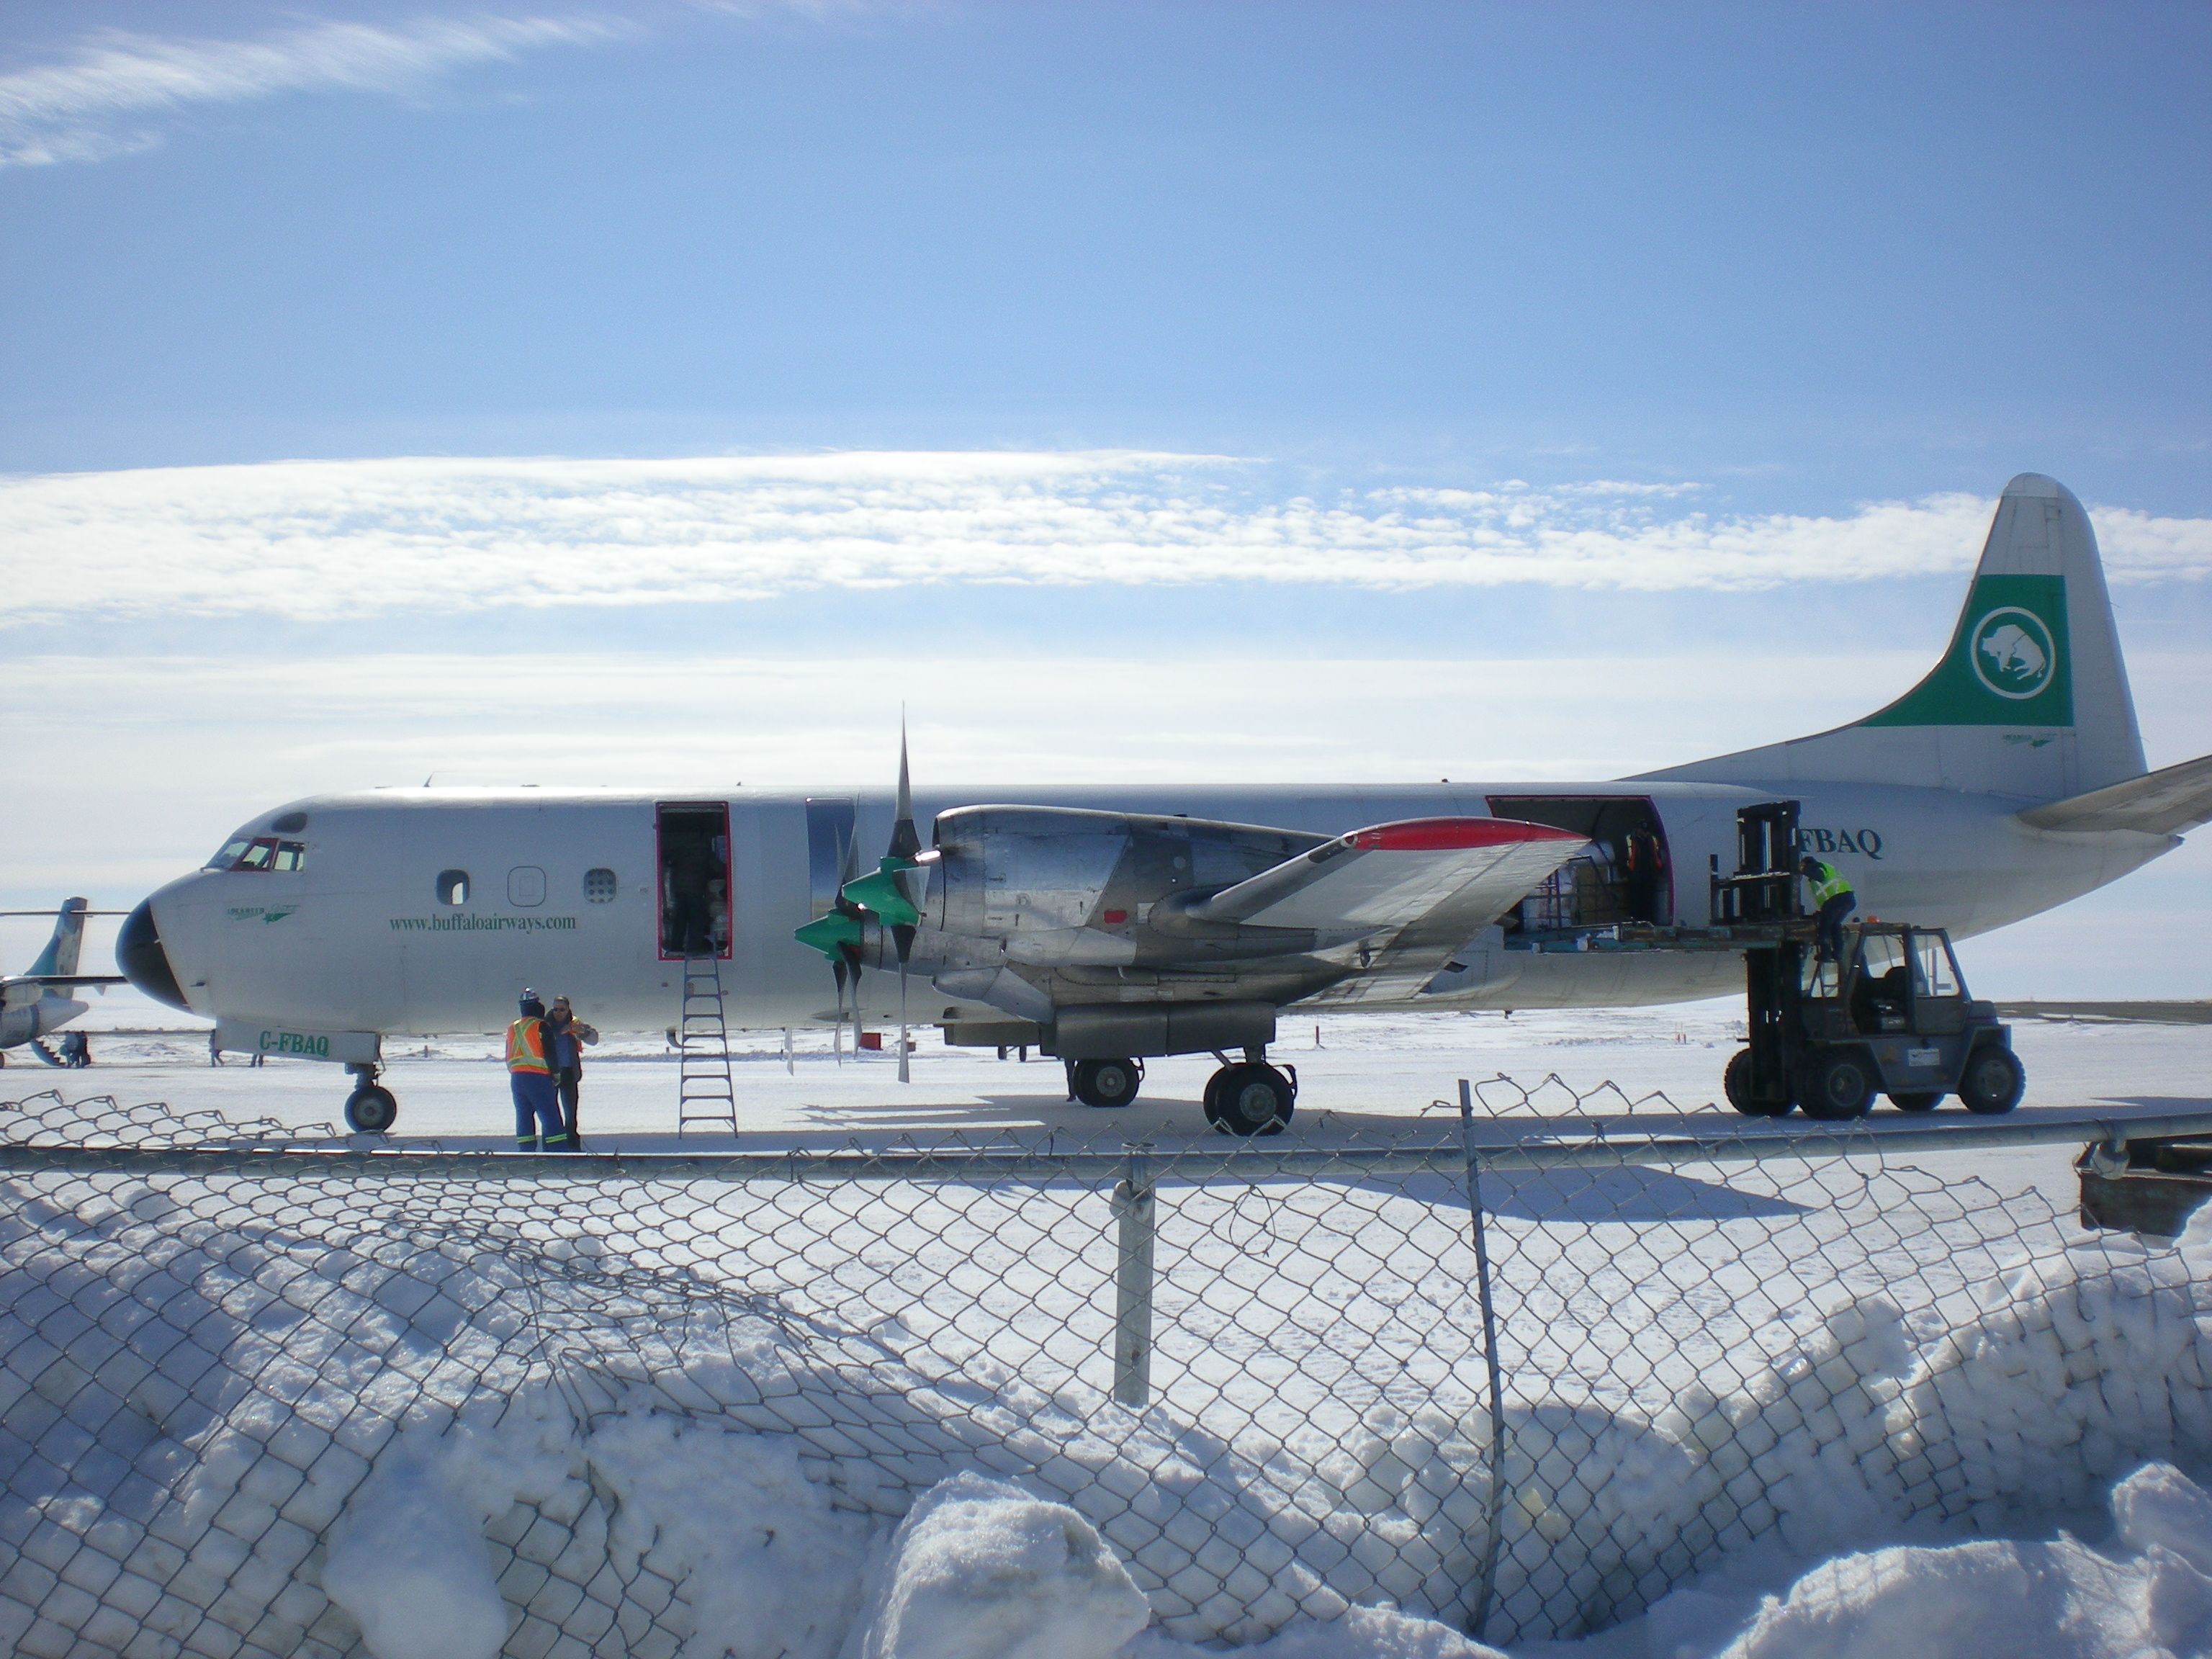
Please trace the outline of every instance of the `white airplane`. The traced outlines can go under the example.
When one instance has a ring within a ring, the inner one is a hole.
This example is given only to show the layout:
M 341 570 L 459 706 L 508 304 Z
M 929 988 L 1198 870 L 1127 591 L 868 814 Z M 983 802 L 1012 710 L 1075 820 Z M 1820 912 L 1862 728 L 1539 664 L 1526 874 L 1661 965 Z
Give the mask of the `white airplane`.
M 121 975 L 86 975 L 77 972 L 85 921 L 88 916 L 122 914 L 89 910 L 88 899 L 77 896 L 65 899 L 56 911 L 0 911 L 0 915 L 53 915 L 55 930 L 40 956 L 22 975 L 0 975 L 0 1064 L 6 1050 L 27 1045 L 50 1066 L 63 1063 L 41 1041 L 86 1012 L 88 1005 L 64 994 L 82 985 L 103 986 L 125 982 Z
M 846 1012 L 888 1023 L 910 1006 L 956 1043 L 1030 1042 L 1070 1061 L 1075 1092 L 1094 1105 L 1127 1103 L 1151 1055 L 1243 1051 L 1207 1085 L 1207 1115 L 1243 1133 L 1280 1127 L 1296 1085 L 1264 1058 L 1279 1011 L 1568 1007 L 1659 1003 L 1728 994 L 1743 983 L 1737 957 L 1706 951 L 1607 949 L 1623 921 L 1705 925 L 1711 870 L 1734 870 L 1738 809 L 1783 798 L 1800 801 L 1804 848 L 1845 872 L 1869 915 L 1977 934 L 2066 902 L 2161 856 L 2212 813 L 2212 756 L 2148 775 L 2091 524 L 2075 497 L 2047 477 L 2021 475 L 2005 489 L 1949 647 L 1925 678 L 1888 707 L 1835 731 L 1621 780 L 1588 783 L 959 789 L 908 794 L 884 793 L 742 791 L 672 797 L 599 790 L 405 788 L 307 798 L 250 820 L 208 862 L 139 904 L 120 933 L 118 960 L 132 983 L 167 1004 L 216 1018 L 224 1046 L 344 1063 L 359 1080 L 347 1112 L 357 1128 L 388 1127 L 394 1103 L 374 1082 L 385 1036 L 501 1031 L 525 985 L 559 988 L 600 1026 L 658 1030 L 677 1021 L 689 966 L 717 980 L 732 1025 L 762 1029 L 830 1024 Z

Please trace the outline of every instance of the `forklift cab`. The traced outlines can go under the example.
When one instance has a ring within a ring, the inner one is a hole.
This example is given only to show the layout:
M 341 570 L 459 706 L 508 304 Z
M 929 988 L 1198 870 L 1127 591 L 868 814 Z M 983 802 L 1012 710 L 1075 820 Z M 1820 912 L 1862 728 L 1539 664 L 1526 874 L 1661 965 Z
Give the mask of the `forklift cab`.
M 1852 1036 L 1875 1038 L 1902 1034 L 1926 1036 L 1952 1036 L 1965 1030 L 1969 1012 L 1962 979 L 1947 934 L 1937 928 L 1893 927 L 1876 923 L 1858 928 L 1841 963 L 1814 963 L 1805 969 L 1805 1002 L 1820 1006 L 1826 1035 L 1839 1039 Z
M 1841 962 L 1812 963 L 1802 942 L 1793 939 L 1746 952 L 1751 1046 L 1730 1060 L 1724 1081 L 1730 1103 L 1749 1115 L 1778 1116 L 1802 1104 L 1809 1116 L 1832 1120 L 1861 1117 L 1882 1091 L 1903 1111 L 1925 1112 L 1954 1092 L 1969 1110 L 1987 1115 L 2008 1111 L 2019 1102 L 2024 1074 L 1991 1004 L 1972 1001 L 1944 930 L 1870 921 L 1850 931 Z

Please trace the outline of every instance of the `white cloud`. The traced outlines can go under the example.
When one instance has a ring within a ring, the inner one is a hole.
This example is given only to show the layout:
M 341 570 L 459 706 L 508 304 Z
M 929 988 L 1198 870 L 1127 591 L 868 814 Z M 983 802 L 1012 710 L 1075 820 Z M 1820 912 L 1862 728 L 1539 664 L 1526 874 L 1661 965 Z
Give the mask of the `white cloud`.
M 0 74 L 0 167 L 91 161 L 157 143 L 150 119 L 189 106 L 234 102 L 306 90 L 398 91 L 467 64 L 508 58 L 530 48 L 602 40 L 615 31 L 605 22 L 583 19 L 489 17 L 466 21 L 422 19 L 388 27 L 343 21 L 326 21 L 253 40 L 167 39 L 108 30 L 87 37 L 67 60 Z
M 1966 494 L 1868 504 L 1844 516 L 1720 516 L 1692 509 L 1693 486 L 1502 484 L 1488 489 L 1381 489 L 1316 500 L 1269 492 L 1267 469 L 1221 457 L 1107 452 L 849 453 L 796 457 L 618 460 L 421 459 L 295 463 L 33 477 L 0 483 L 0 546 L 7 549 L 8 620 L 18 623 L 85 617 L 264 615 L 307 621 L 501 607 L 623 606 L 743 601 L 819 589 L 870 590 L 945 584 L 1174 586 L 1244 580 L 1401 591 L 1521 584 L 1633 592 L 1770 589 L 1807 581 L 1862 581 L 1964 572 L 1977 556 L 1994 503 Z M 2196 580 L 2212 574 L 2212 520 L 2160 519 L 2124 510 L 2096 514 L 2114 580 Z

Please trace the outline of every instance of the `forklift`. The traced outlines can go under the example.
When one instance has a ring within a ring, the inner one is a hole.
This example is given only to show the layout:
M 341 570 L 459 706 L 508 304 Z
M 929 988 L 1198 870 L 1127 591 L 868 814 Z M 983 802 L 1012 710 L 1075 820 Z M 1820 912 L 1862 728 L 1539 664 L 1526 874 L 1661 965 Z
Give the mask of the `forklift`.
M 1763 803 L 1738 811 L 1738 868 L 1732 877 L 1712 872 L 1711 934 L 1745 943 L 1748 1046 L 1729 1060 L 1723 1081 L 1729 1103 L 1747 1115 L 1780 1117 L 1799 1106 L 1816 1120 L 1848 1121 L 1865 1115 L 1879 1091 L 1905 1112 L 1927 1113 L 1952 1094 L 1971 1112 L 1992 1115 L 2013 1110 L 2024 1090 L 2024 1073 L 1991 1004 L 1971 1000 L 1947 933 L 1943 929 L 1869 920 L 1848 928 L 1841 962 L 1814 961 L 1815 924 L 1803 914 L 1800 883 L 1799 802 Z

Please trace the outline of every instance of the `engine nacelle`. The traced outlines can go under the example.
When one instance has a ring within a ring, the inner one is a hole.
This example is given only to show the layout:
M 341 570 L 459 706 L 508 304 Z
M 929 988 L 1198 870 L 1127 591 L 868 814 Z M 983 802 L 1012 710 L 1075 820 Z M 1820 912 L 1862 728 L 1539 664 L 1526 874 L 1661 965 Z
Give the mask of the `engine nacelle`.
M 1066 938 L 1079 929 L 1124 936 L 1150 922 L 1155 907 L 1233 885 L 1322 843 L 1328 837 L 1212 821 L 1074 809 L 981 805 L 949 810 L 936 819 L 933 838 L 940 856 L 928 879 L 928 921 L 951 934 L 1003 940 L 1018 961 L 1024 936 Z

